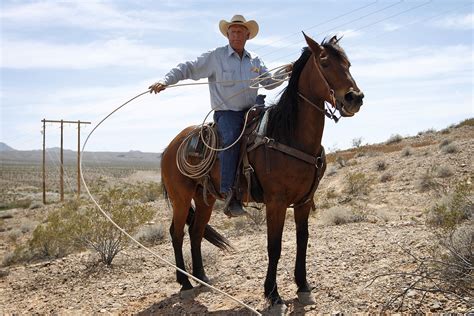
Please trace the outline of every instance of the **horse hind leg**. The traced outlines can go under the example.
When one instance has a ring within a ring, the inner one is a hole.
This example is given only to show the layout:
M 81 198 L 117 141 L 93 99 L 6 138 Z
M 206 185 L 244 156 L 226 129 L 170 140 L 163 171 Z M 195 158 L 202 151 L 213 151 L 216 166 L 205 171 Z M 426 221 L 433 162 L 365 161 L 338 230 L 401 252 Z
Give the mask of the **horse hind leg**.
M 172 222 L 170 228 L 170 234 L 172 239 L 172 243 L 174 251 L 176 266 L 180 269 L 186 271 L 182 249 L 184 236 L 184 228 L 188 214 L 190 205 L 190 198 L 188 202 L 183 199 L 179 201 L 175 199 L 171 198 L 171 194 L 170 197 L 173 208 L 173 217 Z M 185 293 L 185 292 L 193 289 L 193 287 L 186 275 L 177 270 L 176 273 L 176 278 L 177 282 L 181 285 L 180 293 Z

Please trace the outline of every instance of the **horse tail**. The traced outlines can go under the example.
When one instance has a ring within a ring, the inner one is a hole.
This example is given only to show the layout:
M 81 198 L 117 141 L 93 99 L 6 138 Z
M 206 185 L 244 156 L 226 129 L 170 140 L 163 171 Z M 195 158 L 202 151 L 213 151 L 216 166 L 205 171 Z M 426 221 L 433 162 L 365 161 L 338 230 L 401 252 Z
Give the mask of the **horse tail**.
M 204 234 L 204 239 L 205 239 L 220 249 L 226 251 L 231 251 L 233 248 L 228 240 L 218 232 L 210 225 L 206 224 Z M 187 218 L 185 223 L 189 226 L 193 226 L 194 220 L 195 210 L 193 206 L 190 206 Z M 171 207 L 171 205 L 168 193 L 165 184 L 161 182 L 162 193 L 169 207 Z
M 207 224 L 206 223 L 204 234 L 204 238 L 212 244 L 222 250 L 227 251 L 231 251 L 233 248 L 228 240 L 214 229 L 214 228 Z M 190 227 L 193 225 L 194 221 L 195 210 L 193 206 L 190 206 L 186 222 Z

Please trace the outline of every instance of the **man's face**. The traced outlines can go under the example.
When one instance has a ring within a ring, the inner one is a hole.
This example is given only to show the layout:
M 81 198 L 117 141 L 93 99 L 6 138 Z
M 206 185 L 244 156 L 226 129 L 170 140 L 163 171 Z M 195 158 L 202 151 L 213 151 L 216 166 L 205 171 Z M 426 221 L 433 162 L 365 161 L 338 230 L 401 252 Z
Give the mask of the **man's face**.
M 242 52 L 245 46 L 245 44 L 249 36 L 249 32 L 247 28 L 243 26 L 239 25 L 232 25 L 228 28 L 227 32 L 230 46 L 236 51 L 238 52 Z

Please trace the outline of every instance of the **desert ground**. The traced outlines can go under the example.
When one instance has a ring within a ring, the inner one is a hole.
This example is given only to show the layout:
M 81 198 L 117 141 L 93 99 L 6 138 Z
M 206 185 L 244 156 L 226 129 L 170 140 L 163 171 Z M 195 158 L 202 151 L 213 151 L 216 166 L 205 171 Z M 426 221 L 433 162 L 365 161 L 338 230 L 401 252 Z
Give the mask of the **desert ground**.
M 315 195 L 316 210 L 311 213 L 309 225 L 310 234 L 307 258 L 308 279 L 316 299 L 316 305 L 304 306 L 298 303 L 293 275 L 296 248 L 295 227 L 292 208 L 288 208 L 277 277 L 280 294 L 288 307 L 287 314 L 294 315 L 338 314 L 343 313 L 466 313 L 474 311 L 473 289 L 459 296 L 439 291 L 424 291 L 416 286 L 410 287 L 420 263 L 430 257 L 437 246 L 437 229 L 427 224 L 428 211 L 461 182 L 473 188 L 474 126 L 471 119 L 469 124 L 449 127 L 441 131 L 428 130 L 411 137 L 394 137 L 381 144 L 363 145 L 359 142 L 350 150 L 332 152 L 328 157 L 328 169 Z M 20 167 L 2 161 L 2 204 L 0 228 L 0 254 L 3 258 L 3 265 L 0 269 L 0 314 L 76 314 L 203 315 L 247 315 L 251 312 L 222 294 L 199 287 L 195 299 L 181 299 L 178 293 L 180 286 L 175 281 L 175 270 L 139 247 L 131 244 L 118 254 L 111 266 L 104 265 L 93 250 L 89 249 L 58 258 L 46 258 L 16 263 L 7 263 L 17 246 L 28 243 L 37 225 L 45 223 L 48 213 L 59 205 L 57 187 L 48 192 L 49 204 L 42 205 L 38 166 L 27 164 Z M 224 252 L 203 241 L 204 265 L 212 285 L 261 312 L 266 312 L 267 303 L 263 295 L 263 285 L 267 267 L 266 229 L 261 210 L 250 218 L 228 219 L 217 206 L 209 223 L 230 241 L 234 251 Z M 119 174 L 109 175 L 106 164 L 93 171 L 84 170 L 91 182 L 97 181 L 98 174 L 102 174 L 102 181 L 116 181 L 124 185 L 140 182 L 159 182 L 159 169 L 129 167 Z M 166 260 L 174 262 L 173 250 L 167 233 L 172 212 L 162 197 L 145 203 L 157 211 L 153 221 L 147 224 L 162 227 L 165 233 L 163 238 L 150 246 L 151 250 Z M 185 238 L 184 250 L 188 265 L 190 257 L 189 239 Z M 472 217 L 460 225 L 472 227 Z M 354 187 L 347 187 L 352 180 Z

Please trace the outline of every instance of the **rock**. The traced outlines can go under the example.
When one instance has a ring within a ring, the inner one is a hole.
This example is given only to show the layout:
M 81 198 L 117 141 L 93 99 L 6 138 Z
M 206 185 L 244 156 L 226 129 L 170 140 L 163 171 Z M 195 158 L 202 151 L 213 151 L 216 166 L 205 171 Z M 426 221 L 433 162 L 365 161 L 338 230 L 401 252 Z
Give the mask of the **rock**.
M 430 307 L 430 311 L 432 311 L 432 312 L 440 310 L 442 307 L 441 303 L 437 301 L 433 303 L 432 303 Z

